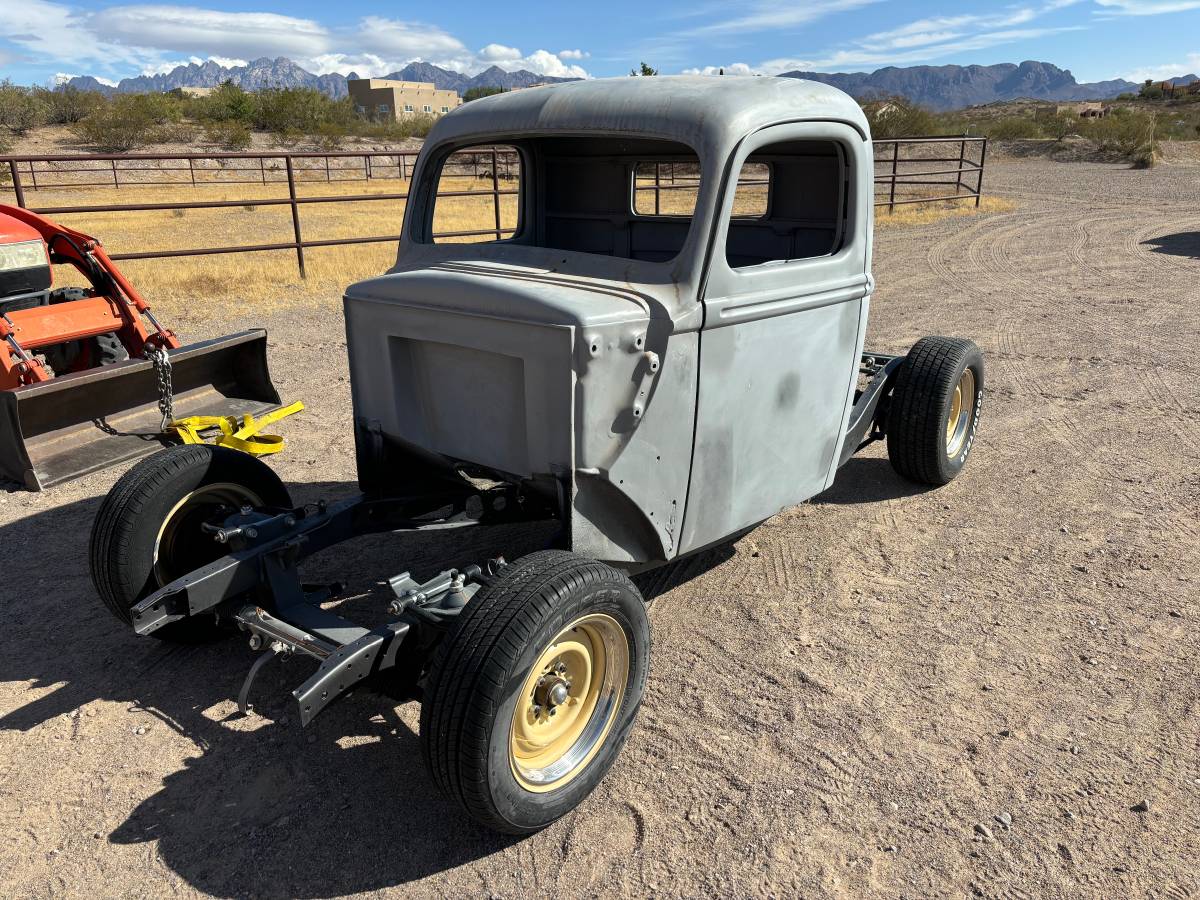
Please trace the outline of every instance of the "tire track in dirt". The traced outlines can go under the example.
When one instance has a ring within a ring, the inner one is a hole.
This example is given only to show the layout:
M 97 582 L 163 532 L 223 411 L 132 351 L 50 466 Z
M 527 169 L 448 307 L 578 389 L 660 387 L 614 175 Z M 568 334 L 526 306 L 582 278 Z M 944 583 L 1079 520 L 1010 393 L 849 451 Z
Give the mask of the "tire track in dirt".
M 1035 215 L 1031 225 L 998 217 L 951 238 L 935 242 L 927 257 L 935 273 L 976 297 L 990 299 L 995 291 L 1010 290 L 1015 284 L 1026 294 L 1041 294 L 1052 273 L 1027 262 L 1038 257 L 1020 251 L 1030 246 L 1045 246 L 1055 231 L 1067 229 L 1072 239 L 1063 242 L 1074 273 L 1099 287 L 1113 282 L 1145 284 L 1137 269 L 1148 251 L 1140 244 L 1147 234 L 1187 226 L 1187 221 L 1158 221 L 1153 227 L 1127 228 L 1130 218 L 1123 210 L 1107 210 L 1081 219 L 1068 212 Z M 996 342 L 1003 368 L 1002 375 L 1023 395 L 1043 405 L 1051 414 L 1041 418 L 1041 425 L 1087 472 L 1107 480 L 1124 478 L 1127 469 L 1118 460 L 1085 451 L 1093 443 L 1079 421 L 1061 409 L 1058 398 L 1046 390 L 1031 368 L 1025 346 L 1045 334 L 1031 332 L 1028 315 L 1015 316 L 1010 312 L 998 317 Z M 1158 411 L 1167 428 L 1181 441 L 1194 442 L 1200 429 L 1186 406 L 1167 387 L 1162 374 L 1169 364 L 1161 358 L 1162 350 L 1151 336 L 1140 334 L 1129 316 L 1115 316 L 1102 304 L 1097 304 L 1076 320 L 1077 327 L 1092 334 L 1089 346 L 1120 347 L 1122 359 L 1148 361 L 1125 366 L 1133 373 L 1142 396 L 1142 408 Z M 1111 273 L 1094 264 L 1085 250 L 1094 244 L 1109 247 L 1118 233 L 1125 252 L 1116 258 L 1124 264 Z M 1169 290 L 1154 291 L 1151 303 L 1140 312 L 1144 321 L 1156 322 L 1168 315 L 1175 302 Z M 971 267 L 954 266 L 951 258 L 966 259 Z M 1178 277 L 1180 270 L 1172 262 L 1169 273 Z

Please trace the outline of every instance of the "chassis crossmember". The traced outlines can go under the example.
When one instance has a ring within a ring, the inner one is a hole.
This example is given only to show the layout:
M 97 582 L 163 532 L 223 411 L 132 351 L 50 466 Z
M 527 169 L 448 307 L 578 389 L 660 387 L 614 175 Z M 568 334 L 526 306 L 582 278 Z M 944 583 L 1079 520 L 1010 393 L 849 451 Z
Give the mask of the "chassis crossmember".
M 363 495 L 336 503 L 281 510 L 243 508 L 219 525 L 204 526 L 216 542 L 229 546 L 228 554 L 165 585 L 131 608 L 134 630 L 143 636 L 188 617 L 208 614 L 250 633 L 251 648 L 266 650 L 252 667 L 239 695 L 239 706 L 247 712 L 249 687 L 263 663 L 277 655 L 303 654 L 320 661 L 317 670 L 293 692 L 304 726 L 333 701 L 367 679 L 390 670 L 397 675 L 397 690 L 412 692 L 429 632 L 443 629 L 503 561 L 444 572 L 421 584 L 405 572 L 388 580 L 397 598 L 388 607 L 396 620 L 372 629 L 358 625 L 320 606 L 344 590 L 341 584 L 316 586 L 302 583 L 298 566 L 304 559 L 346 540 L 373 533 L 422 531 L 553 519 L 547 507 L 522 497 L 515 486 L 505 484 L 482 491 L 454 490 L 417 496 L 378 499 Z M 409 651 L 408 666 L 399 650 Z

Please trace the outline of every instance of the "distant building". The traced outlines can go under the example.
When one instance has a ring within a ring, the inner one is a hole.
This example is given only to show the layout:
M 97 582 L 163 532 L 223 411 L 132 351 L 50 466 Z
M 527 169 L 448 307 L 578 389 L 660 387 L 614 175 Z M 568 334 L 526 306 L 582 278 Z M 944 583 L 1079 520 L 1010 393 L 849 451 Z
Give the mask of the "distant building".
M 1066 104 L 1059 104 L 1056 108 L 1056 115 L 1076 115 L 1081 118 L 1102 118 L 1108 115 L 1109 109 L 1103 103 L 1095 101 L 1085 101 L 1085 102 Z
M 181 86 L 166 93 L 174 93 L 184 97 L 196 98 L 208 96 L 217 89 L 213 87 L 205 87 Z
M 462 102 L 461 97 L 454 91 L 437 89 L 433 83 L 398 81 L 383 79 L 352 79 L 347 82 L 349 95 L 359 113 L 375 118 L 385 118 L 398 119 L 407 115 L 423 114 L 442 115 L 460 106 Z

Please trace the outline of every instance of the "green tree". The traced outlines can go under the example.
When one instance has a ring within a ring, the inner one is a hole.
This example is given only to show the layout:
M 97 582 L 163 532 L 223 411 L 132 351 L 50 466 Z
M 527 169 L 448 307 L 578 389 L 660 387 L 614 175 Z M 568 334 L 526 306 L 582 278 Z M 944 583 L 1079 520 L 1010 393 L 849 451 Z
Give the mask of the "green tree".
M 631 70 L 630 75 L 634 77 L 642 77 L 655 76 L 659 74 L 658 70 L 653 68 L 643 61 L 640 64 L 640 68 Z
M 463 103 L 489 96 L 499 94 L 505 92 L 505 89 L 501 87 L 495 87 L 478 86 L 468 89 L 463 95 Z

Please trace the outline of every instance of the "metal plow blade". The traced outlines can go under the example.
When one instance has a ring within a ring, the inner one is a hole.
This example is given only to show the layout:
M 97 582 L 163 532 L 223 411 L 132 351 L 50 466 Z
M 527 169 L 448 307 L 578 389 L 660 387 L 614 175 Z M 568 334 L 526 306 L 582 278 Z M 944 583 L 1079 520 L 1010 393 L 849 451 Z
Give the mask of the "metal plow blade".
M 7 481 L 33 492 L 148 454 L 162 447 L 159 380 L 150 361 L 132 360 L 64 376 L 0 393 L 0 485 Z M 266 331 L 257 329 L 186 346 L 171 352 L 175 418 L 202 415 L 259 415 L 280 405 L 280 398 L 269 377 L 266 355 Z

